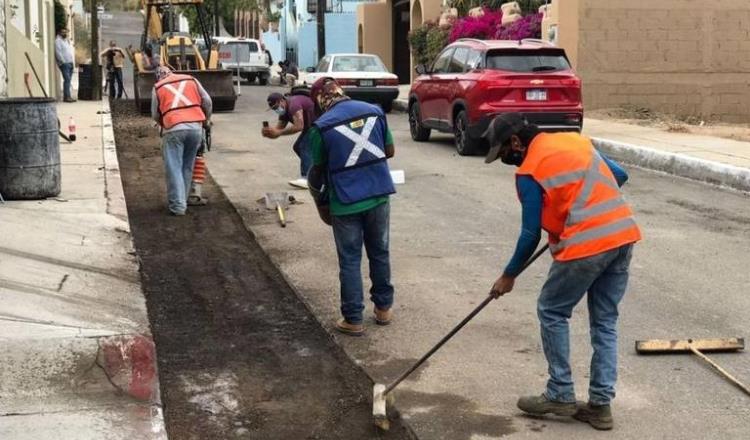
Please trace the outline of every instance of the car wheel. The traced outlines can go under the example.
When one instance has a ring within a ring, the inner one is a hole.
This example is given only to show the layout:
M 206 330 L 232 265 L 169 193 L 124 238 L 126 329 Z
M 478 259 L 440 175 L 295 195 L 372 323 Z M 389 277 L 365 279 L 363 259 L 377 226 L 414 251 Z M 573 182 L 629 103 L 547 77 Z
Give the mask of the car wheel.
M 390 113 L 392 110 L 393 104 L 392 106 L 392 101 L 388 101 L 390 102 L 384 102 L 380 103 L 382 109 L 384 113 Z
M 259 77 L 259 84 L 263 86 L 267 85 L 268 83 L 268 76 L 263 75 Z
M 474 155 L 478 153 L 481 148 L 481 140 L 472 138 L 468 132 L 468 118 L 465 111 L 461 110 L 456 116 L 454 123 L 454 132 L 456 149 L 459 155 L 464 156 Z
M 411 136 L 414 141 L 425 142 L 429 140 L 431 132 L 431 130 L 422 126 L 421 121 L 421 116 L 418 102 L 414 102 L 409 108 L 409 123 Z

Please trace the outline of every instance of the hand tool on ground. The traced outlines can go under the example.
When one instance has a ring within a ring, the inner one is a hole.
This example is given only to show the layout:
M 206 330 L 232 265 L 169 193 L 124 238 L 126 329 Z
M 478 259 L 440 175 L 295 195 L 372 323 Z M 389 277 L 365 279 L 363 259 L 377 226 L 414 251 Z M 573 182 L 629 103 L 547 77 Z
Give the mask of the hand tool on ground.
M 405 379 L 417 369 L 459 331 L 496 297 L 494 293 L 491 292 L 484 301 L 480 304 L 455 327 L 424 355 L 409 368 L 403 372 L 400 376 L 388 385 L 376 383 L 373 389 L 373 412 L 374 424 L 378 427 L 384 430 L 388 430 L 390 426 L 387 416 L 386 405 L 389 400 L 391 404 L 394 399 L 390 393 Z M 546 244 L 528 259 L 520 271 L 519 275 L 535 261 L 541 255 L 548 250 L 550 245 Z
M 24 52 L 26 58 L 43 93 L 46 98 L 49 97 L 39 77 L 28 53 L 29 52 Z M 30 87 L 28 74 L 25 74 L 24 79 L 25 84 L 30 97 L 34 97 Z M 70 138 L 60 130 L 58 131 L 59 136 L 69 142 L 73 142 Z M 58 129 L 61 125 L 59 118 L 57 119 L 58 125 Z
M 744 338 L 716 338 L 712 339 L 661 340 L 646 340 L 636 341 L 635 346 L 636 352 L 640 354 L 654 353 L 655 354 L 678 353 L 684 353 L 691 352 L 706 362 L 737 387 L 750 396 L 750 388 L 744 384 L 708 357 L 703 354 L 703 352 L 732 352 L 740 350 L 744 350 Z
M 272 210 L 276 209 L 281 227 L 286 227 L 286 221 L 285 210 L 289 205 L 290 201 L 288 192 L 277 192 L 273 193 L 265 193 L 265 200 L 266 208 Z

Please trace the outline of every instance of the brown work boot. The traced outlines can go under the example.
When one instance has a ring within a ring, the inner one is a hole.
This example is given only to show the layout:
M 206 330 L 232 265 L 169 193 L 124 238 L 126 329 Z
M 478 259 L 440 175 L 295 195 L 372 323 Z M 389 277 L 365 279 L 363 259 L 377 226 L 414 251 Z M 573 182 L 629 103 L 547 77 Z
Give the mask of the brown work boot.
M 342 318 L 337 321 L 335 326 L 336 330 L 344 334 L 351 336 L 360 336 L 364 334 L 364 326 L 361 324 L 352 324 L 348 322 L 343 318 Z
M 550 413 L 560 416 L 573 416 L 576 412 L 576 403 L 572 402 L 568 403 L 564 402 L 557 402 L 548 399 L 545 394 L 537 396 L 525 396 L 518 399 L 517 407 L 528 414 L 537 415 L 542 415 Z
M 590 403 L 578 402 L 576 403 L 577 411 L 572 417 L 582 422 L 589 423 L 594 428 L 598 430 L 609 430 L 613 429 L 613 419 L 610 405 L 595 406 Z
M 382 310 L 376 307 L 374 308 L 375 320 L 377 325 L 385 326 L 390 324 L 392 320 L 392 316 L 393 314 L 391 309 Z

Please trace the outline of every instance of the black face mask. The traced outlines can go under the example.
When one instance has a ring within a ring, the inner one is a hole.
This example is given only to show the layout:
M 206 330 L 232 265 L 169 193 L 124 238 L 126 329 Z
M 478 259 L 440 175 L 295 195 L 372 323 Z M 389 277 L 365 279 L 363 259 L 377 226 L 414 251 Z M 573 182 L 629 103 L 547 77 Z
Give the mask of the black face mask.
M 523 161 L 523 152 L 510 149 L 506 154 L 500 156 L 502 162 L 508 165 L 520 166 Z

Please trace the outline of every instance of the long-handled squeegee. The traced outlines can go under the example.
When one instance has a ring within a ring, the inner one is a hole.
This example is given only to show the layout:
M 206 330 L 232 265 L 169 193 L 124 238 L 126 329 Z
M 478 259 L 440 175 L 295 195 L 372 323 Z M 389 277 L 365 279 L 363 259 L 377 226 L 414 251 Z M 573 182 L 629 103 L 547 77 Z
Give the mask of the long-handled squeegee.
M 386 405 L 386 400 L 393 401 L 393 397 L 390 393 L 405 379 L 424 363 L 429 358 L 436 352 L 494 299 L 498 298 L 492 291 L 485 300 L 480 304 L 421 358 L 414 364 L 406 370 L 395 380 L 387 386 L 383 384 L 375 383 L 373 391 L 373 416 L 375 425 L 384 430 L 388 430 L 390 426 L 387 416 Z M 547 243 L 526 261 L 519 274 L 528 267 L 542 254 L 549 248 Z
M 709 364 L 733 384 L 739 388 L 745 393 L 750 396 L 750 388 L 741 382 L 715 362 L 703 354 L 703 352 L 727 352 L 743 350 L 745 346 L 743 338 L 716 338 L 712 339 L 661 340 L 648 340 L 636 341 L 635 348 L 637 353 L 641 354 L 656 353 L 686 353 L 691 352 Z

